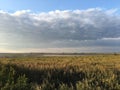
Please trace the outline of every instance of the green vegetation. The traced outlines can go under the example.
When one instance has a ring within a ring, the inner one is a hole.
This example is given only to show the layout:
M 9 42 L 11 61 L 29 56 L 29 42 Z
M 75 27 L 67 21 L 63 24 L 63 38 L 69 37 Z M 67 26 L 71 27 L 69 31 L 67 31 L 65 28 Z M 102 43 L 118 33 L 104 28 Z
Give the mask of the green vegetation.
M 23 89 L 28 90 L 32 90 L 32 89 L 29 83 L 27 83 L 27 77 L 26 79 L 25 75 L 21 75 L 17 76 L 15 71 L 13 67 L 12 69 L 12 67 L 8 65 L 4 65 L 0 64 L 0 90 L 25 90 Z
M 1 90 L 120 90 L 120 56 L 119 54 L 116 54 L 112 55 L 97 55 L 77 56 L 56 56 L 30 57 L 13 57 L 7 58 L 9 57 L 4 57 L 0 58 L 0 63 L 1 61 L 0 68 L 0 86 Z

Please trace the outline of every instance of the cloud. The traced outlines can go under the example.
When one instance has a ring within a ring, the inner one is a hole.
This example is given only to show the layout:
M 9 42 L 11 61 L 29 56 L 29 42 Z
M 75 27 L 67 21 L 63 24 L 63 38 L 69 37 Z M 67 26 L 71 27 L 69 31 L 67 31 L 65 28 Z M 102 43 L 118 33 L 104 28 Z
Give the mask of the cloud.
M 118 38 L 103 38 L 103 40 L 120 40 L 120 37 L 116 37 Z
M 25 10 L 17 11 L 13 13 L 2 11 L 0 11 L 0 46 L 1 48 L 17 50 L 31 48 L 31 49 L 48 48 L 80 48 L 85 47 L 89 48 L 94 47 L 110 47 L 114 48 L 117 47 L 117 49 L 120 45 L 120 38 L 119 40 L 120 34 L 120 15 L 116 13 L 119 10 L 115 9 L 105 10 L 98 8 L 90 8 L 92 9 L 82 10 L 72 10 L 74 11 L 69 10 L 59 11 L 61 10 L 51 11 L 49 12 L 35 13 L 29 10 Z

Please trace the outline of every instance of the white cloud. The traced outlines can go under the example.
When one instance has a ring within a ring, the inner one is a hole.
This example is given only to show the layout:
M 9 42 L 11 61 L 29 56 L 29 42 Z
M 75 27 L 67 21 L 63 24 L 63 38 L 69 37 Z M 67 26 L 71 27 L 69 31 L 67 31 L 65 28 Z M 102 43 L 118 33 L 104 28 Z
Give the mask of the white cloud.
M 13 13 L 6 12 L 4 11 L 0 11 L 0 46 L 1 48 L 10 49 L 15 49 L 15 50 L 19 49 L 23 49 L 32 48 L 32 49 L 37 48 L 37 49 L 42 48 L 68 48 L 80 48 L 84 46 L 88 48 L 95 47 L 112 47 L 114 48 L 119 46 L 120 44 L 120 38 L 119 40 L 120 34 L 120 16 L 115 13 L 117 13 L 117 9 L 105 10 L 98 8 L 91 8 L 93 9 L 83 10 L 75 10 L 73 11 L 69 10 L 59 11 L 61 10 L 52 11 L 45 13 L 46 12 L 40 13 L 33 13 L 32 11 L 28 10 L 17 11 Z
M 103 40 L 120 40 L 120 37 L 116 37 L 118 38 L 103 38 Z
M 20 16 L 28 14 L 32 11 L 29 10 L 20 10 L 22 11 L 17 11 L 14 13 L 10 15 L 16 16 Z

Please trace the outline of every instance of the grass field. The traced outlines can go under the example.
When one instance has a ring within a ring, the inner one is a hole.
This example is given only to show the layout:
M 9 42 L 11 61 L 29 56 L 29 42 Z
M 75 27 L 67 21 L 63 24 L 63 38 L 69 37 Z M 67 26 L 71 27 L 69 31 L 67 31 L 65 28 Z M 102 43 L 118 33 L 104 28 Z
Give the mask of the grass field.
M 93 55 L 73 56 L 51 56 L 31 57 L 1 57 L 0 60 L 1 65 L 0 66 L 0 86 L 1 90 L 120 90 L 120 54 L 108 54 L 100 55 L 96 54 L 98 55 Z

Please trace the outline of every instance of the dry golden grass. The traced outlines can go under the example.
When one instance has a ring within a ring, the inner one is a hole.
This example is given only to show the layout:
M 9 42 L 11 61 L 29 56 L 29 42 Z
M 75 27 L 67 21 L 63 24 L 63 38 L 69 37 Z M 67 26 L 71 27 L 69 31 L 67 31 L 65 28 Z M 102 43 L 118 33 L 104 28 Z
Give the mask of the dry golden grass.
M 108 55 L 107 54 L 105 55 L 93 55 L 75 56 L 51 56 L 33 57 L 21 57 L 11 58 L 3 57 L 5 58 L 0 58 L 0 62 L 5 65 L 8 65 L 13 66 L 17 74 L 17 76 L 25 74 L 28 79 L 30 83 L 32 82 L 34 86 L 41 88 L 40 90 L 83 90 L 120 90 L 120 54 Z
M 38 57 L 29 57 L 13 58 L 0 58 L 0 62 L 6 64 L 14 64 L 18 66 L 29 68 L 36 69 L 40 69 L 44 68 L 42 69 L 47 68 L 45 69 L 49 68 L 47 69 L 52 68 L 50 69 L 55 68 L 64 68 L 68 66 L 73 66 L 82 68 L 83 67 L 89 67 L 94 66 L 96 65 L 101 66 L 105 68 L 112 69 L 120 69 L 120 55 L 90 55 L 88 56 L 54 56 Z

